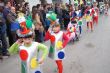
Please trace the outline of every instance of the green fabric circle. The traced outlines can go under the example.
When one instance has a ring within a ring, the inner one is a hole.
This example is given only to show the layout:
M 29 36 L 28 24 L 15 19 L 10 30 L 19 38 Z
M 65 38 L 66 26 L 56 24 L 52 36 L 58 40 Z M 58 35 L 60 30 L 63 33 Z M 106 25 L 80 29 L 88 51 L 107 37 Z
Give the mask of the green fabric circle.
M 82 21 L 80 21 L 79 20 L 78 25 L 82 25 Z

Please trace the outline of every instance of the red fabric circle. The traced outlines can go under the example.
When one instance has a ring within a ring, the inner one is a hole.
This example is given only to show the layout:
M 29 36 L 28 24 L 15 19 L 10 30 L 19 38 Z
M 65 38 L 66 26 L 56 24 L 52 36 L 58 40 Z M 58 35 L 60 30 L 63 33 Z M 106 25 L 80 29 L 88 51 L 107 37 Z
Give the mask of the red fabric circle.
M 28 57 L 28 54 L 26 50 L 21 50 L 19 54 L 22 61 L 26 61 Z
M 50 40 L 52 43 L 55 42 L 55 36 L 51 35 Z

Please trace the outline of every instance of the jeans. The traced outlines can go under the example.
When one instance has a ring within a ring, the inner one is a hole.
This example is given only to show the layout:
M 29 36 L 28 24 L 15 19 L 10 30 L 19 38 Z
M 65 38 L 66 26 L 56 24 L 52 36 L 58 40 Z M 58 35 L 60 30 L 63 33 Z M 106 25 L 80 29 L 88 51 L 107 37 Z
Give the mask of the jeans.
M 12 39 L 13 43 L 16 42 L 17 38 L 17 34 L 16 31 L 11 31 Z M 10 46 L 11 46 L 11 45 L 10 44 Z
M 0 39 L 0 55 L 2 55 L 2 41 Z
M 44 32 L 40 32 L 40 41 L 43 42 L 44 40 L 44 35 L 43 37 Z
M 6 54 L 8 52 L 7 49 L 8 48 L 7 41 L 6 37 L 7 39 L 6 34 L 6 33 L 3 33 L 0 37 L 1 42 L 2 40 L 2 50 L 1 48 L 2 54 Z
M 44 39 L 43 32 L 38 31 L 40 30 L 35 30 L 35 41 L 40 43 L 44 41 Z

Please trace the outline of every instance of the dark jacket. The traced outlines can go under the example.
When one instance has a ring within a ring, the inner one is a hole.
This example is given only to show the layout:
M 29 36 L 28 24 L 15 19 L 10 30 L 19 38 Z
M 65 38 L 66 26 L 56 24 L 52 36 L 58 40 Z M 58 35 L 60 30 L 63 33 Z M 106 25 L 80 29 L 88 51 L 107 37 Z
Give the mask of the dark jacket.
M 62 18 L 62 9 L 58 7 L 55 8 L 55 13 L 57 14 L 57 18 Z
M 10 24 L 11 23 L 12 23 L 16 21 L 17 15 L 11 12 L 9 12 L 8 16 L 7 14 L 7 18 Z
M 17 15 L 11 12 L 7 15 L 7 19 L 11 26 L 10 30 L 11 28 L 11 31 L 17 31 L 15 30 L 19 29 L 19 23 L 16 21 Z
M 10 11 L 10 9 L 5 7 L 3 11 L 3 15 L 6 20 L 7 18 L 7 16 Z
M 0 13 L 0 34 L 2 34 L 6 33 L 6 29 L 5 18 L 3 17 L 3 13 Z

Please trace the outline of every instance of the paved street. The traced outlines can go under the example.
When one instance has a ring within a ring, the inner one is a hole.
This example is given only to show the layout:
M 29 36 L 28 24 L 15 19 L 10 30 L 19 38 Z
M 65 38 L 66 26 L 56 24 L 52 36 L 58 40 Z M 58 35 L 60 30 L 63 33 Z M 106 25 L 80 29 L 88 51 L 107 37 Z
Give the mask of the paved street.
M 110 73 L 110 16 L 106 17 L 108 16 L 100 16 L 99 21 L 100 21 L 98 26 L 95 25 L 95 29 L 94 32 L 89 32 L 88 30 L 88 33 L 85 24 L 83 27 L 83 31 L 82 35 L 80 39 L 80 41 L 76 42 L 73 44 L 74 43 L 69 43 L 66 48 L 66 53 L 67 55 L 65 60 L 63 61 L 64 65 L 64 73 Z M 4 59 L 4 61 L 2 62 L 0 62 L 0 73 L 20 73 L 20 63 L 19 58 L 16 54 L 16 56 L 12 56 L 9 58 Z M 58 73 L 54 71 L 56 67 L 56 66 L 55 62 L 48 58 L 47 58 L 43 66 L 44 73 Z M 48 45 L 47 41 L 46 44 Z

